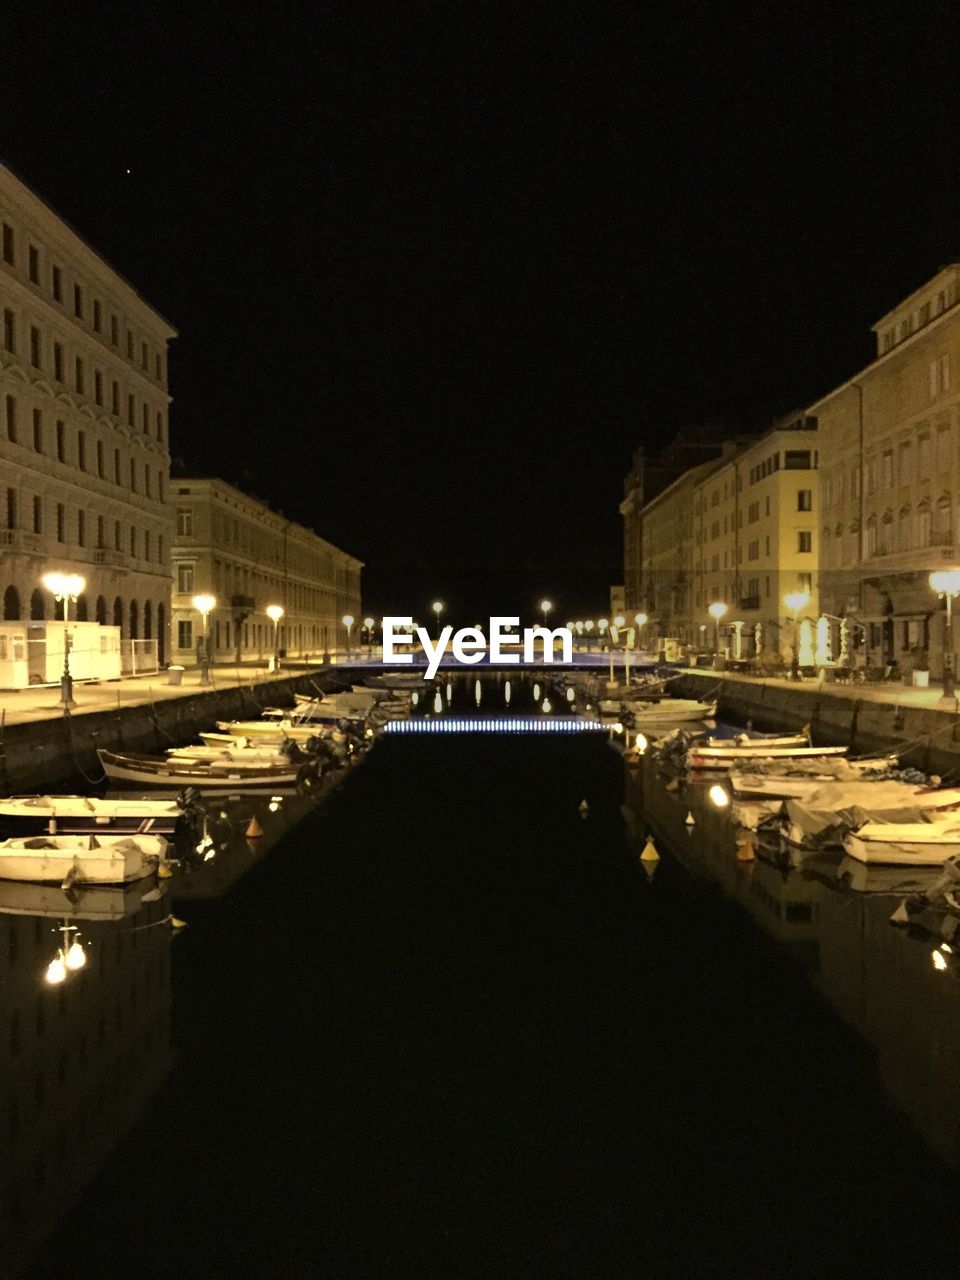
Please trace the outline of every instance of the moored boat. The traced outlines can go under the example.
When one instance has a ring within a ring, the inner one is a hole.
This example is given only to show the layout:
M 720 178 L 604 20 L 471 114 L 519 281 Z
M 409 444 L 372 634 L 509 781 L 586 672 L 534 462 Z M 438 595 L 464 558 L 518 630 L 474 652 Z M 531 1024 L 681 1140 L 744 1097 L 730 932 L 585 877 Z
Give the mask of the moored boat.
M 0 879 L 61 884 L 120 884 L 149 875 L 159 860 L 165 856 L 168 842 L 160 835 L 73 835 L 16 837 L 0 842 Z
M 181 806 L 177 801 L 145 798 L 105 798 L 76 795 L 34 795 L 0 798 L 0 823 L 13 833 L 48 831 L 103 829 L 114 831 L 139 831 L 144 833 L 172 830 L 181 812 Z
M 234 761 L 174 760 L 162 757 L 114 753 L 100 749 L 98 755 L 106 776 L 116 781 L 174 788 L 186 786 L 200 787 L 214 785 L 228 788 L 291 785 L 296 782 L 302 763 L 287 762 L 271 766 L 261 761 L 243 765 Z
M 658 703 L 641 702 L 622 707 L 622 712 L 632 717 L 633 724 L 638 727 L 657 723 L 670 724 L 688 721 L 701 721 L 714 718 L 716 710 L 716 702 L 703 702 L 686 699 L 668 699 Z
M 861 862 L 897 865 L 919 865 L 940 866 L 949 856 L 960 852 L 960 816 L 948 815 L 941 819 L 927 822 L 897 823 L 872 822 L 865 824 L 844 839 L 843 845 L 847 854 Z
M 694 743 L 689 747 L 686 758 L 687 766 L 692 769 L 727 769 L 739 761 L 748 760 L 776 761 L 781 760 L 818 760 L 845 756 L 848 750 L 846 746 L 817 747 L 796 745 L 788 746 L 771 746 L 768 742 L 752 743 L 744 745 L 704 746 Z

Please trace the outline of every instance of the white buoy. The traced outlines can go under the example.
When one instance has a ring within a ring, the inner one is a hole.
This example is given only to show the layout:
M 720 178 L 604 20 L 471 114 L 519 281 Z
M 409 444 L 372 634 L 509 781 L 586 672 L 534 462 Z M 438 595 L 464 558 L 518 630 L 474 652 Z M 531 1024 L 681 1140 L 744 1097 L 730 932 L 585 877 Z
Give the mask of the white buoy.
M 692 811 L 688 811 L 685 822 L 688 827 L 695 825 L 695 819 L 692 813 Z
M 589 811 L 589 806 L 588 802 L 585 798 L 581 800 L 578 810 L 582 817 L 585 817 Z

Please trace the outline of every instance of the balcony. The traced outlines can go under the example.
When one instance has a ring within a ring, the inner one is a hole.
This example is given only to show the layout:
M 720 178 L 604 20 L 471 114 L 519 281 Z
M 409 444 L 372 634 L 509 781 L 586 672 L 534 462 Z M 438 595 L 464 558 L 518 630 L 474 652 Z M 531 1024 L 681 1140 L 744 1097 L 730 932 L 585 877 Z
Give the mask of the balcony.
M 760 595 L 751 595 L 749 596 L 741 597 L 739 607 L 741 612 L 755 612 L 760 610 Z
M 22 552 L 36 554 L 41 553 L 41 535 L 18 529 L 2 529 L 0 533 L 0 546 L 14 552 Z
M 116 567 L 126 567 L 126 555 L 121 551 L 113 549 L 99 547 L 94 549 L 93 556 L 94 563 L 100 565 Z
M 234 595 L 230 597 L 230 606 L 232 610 L 238 613 L 248 614 L 256 611 L 256 599 L 247 595 Z

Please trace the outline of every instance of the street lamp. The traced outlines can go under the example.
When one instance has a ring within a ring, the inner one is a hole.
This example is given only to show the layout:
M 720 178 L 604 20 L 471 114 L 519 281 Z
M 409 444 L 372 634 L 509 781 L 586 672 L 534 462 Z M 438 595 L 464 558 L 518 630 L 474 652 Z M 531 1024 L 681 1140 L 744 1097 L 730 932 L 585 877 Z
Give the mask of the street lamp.
M 936 571 L 930 574 L 929 585 L 946 603 L 943 645 L 943 699 L 953 699 L 955 695 L 955 686 L 953 664 L 952 619 L 952 599 L 960 594 L 960 570 Z
M 799 663 L 799 613 L 809 602 L 810 597 L 808 592 L 803 591 L 785 594 L 784 603 L 793 611 L 794 619 L 794 642 L 791 666 L 791 679 L 800 680 Z
M 728 606 L 722 602 L 719 601 L 711 603 L 708 607 L 708 614 L 714 619 L 715 643 L 715 656 L 719 657 L 720 650 L 719 637 L 719 628 L 720 622 L 728 610 Z
M 206 685 L 210 684 L 209 667 L 209 650 L 208 617 L 216 606 L 217 602 L 215 597 L 211 595 L 195 595 L 192 600 L 193 607 L 201 614 L 203 630 L 202 652 L 200 685 Z
M 543 624 L 545 629 L 547 625 L 547 619 L 548 613 L 552 610 L 553 606 L 552 602 L 547 599 L 543 599 L 540 604 L 540 609 L 543 616 Z
M 274 651 L 271 669 L 275 671 L 279 670 L 280 665 L 279 650 L 279 623 L 285 612 L 284 608 L 279 605 L 269 605 L 266 609 L 266 615 L 274 622 Z
M 439 638 L 440 630 L 440 616 L 444 609 L 444 603 L 440 600 L 435 600 L 431 606 L 436 618 L 436 634 Z
M 375 624 L 375 620 L 371 617 L 366 617 L 363 624 L 367 633 L 368 651 L 368 656 L 372 656 L 373 634 Z
M 81 575 L 52 572 L 43 576 L 42 583 L 53 594 L 56 601 L 63 601 L 64 641 L 64 667 L 61 679 L 61 704 L 65 710 L 75 706 L 72 691 L 72 680 L 69 664 L 70 641 L 69 626 L 69 604 L 77 600 L 84 590 L 86 583 Z
M 341 620 L 346 630 L 347 644 L 347 656 L 349 661 L 351 650 L 351 632 L 355 619 L 353 615 L 345 614 Z

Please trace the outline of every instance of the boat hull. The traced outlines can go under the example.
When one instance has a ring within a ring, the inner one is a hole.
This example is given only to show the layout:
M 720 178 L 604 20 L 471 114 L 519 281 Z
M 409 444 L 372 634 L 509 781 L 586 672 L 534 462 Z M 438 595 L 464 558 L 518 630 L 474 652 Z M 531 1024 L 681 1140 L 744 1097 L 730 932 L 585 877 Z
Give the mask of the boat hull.
M 146 786 L 177 788 L 188 786 L 203 787 L 237 788 L 292 785 L 296 783 L 300 766 L 238 768 L 234 766 L 199 762 L 172 763 L 165 758 L 151 757 L 123 756 L 101 750 L 98 754 L 104 771 L 111 780 Z

